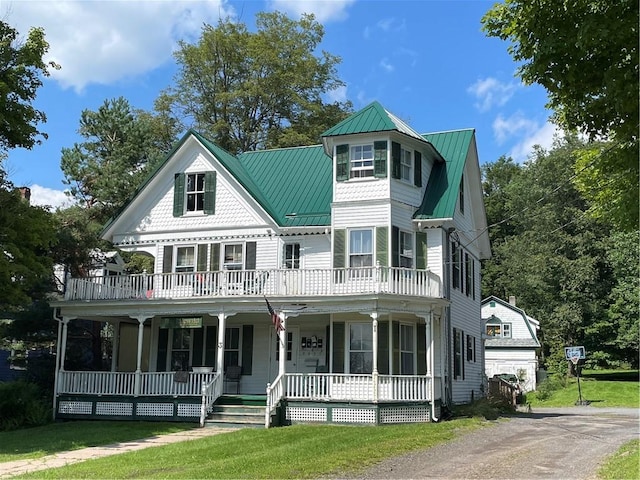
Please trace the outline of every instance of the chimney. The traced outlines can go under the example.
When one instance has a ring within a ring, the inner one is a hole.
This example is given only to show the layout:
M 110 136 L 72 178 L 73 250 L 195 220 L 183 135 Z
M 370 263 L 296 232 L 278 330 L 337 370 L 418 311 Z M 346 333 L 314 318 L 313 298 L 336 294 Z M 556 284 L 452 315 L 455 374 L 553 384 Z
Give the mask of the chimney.
M 19 191 L 22 198 L 24 200 L 28 203 L 30 203 L 31 191 L 29 187 L 19 187 L 18 190 Z
M 515 307 L 516 305 L 516 297 L 514 296 L 509 296 L 509 304 Z

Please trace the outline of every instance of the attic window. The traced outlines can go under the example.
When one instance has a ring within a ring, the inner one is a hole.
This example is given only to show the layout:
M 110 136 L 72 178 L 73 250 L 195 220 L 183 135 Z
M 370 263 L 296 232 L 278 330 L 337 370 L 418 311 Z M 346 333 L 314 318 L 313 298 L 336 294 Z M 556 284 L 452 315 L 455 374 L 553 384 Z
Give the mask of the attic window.
M 373 144 L 367 144 L 365 145 L 357 145 L 351 146 L 350 165 L 350 178 L 356 178 L 370 177 L 374 175 L 373 167 Z
M 205 177 L 204 173 L 200 173 L 196 174 L 188 174 L 186 178 L 186 212 L 203 211 L 204 209 L 204 200 L 205 192 L 204 188 L 205 184 Z
M 179 173 L 175 174 L 174 183 L 174 204 L 173 213 L 174 217 L 180 217 L 187 213 L 203 213 L 207 215 L 211 215 L 215 213 L 216 182 L 216 172 L 211 171 L 209 172 L 184 174 L 186 173 Z

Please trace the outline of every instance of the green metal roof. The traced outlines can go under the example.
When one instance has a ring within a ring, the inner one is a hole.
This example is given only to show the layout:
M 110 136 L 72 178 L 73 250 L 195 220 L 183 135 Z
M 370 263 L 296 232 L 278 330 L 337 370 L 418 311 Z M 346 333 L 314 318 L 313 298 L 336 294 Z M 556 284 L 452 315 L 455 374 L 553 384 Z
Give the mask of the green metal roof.
M 332 160 L 324 152 L 322 145 L 247 152 L 240 156 L 240 161 L 254 180 L 257 187 L 268 200 L 275 220 L 282 226 L 305 226 L 330 225 L 332 190 Z
M 422 204 L 414 215 L 414 219 L 424 219 L 453 218 L 458 198 L 460 183 L 464 169 L 466 159 L 474 133 L 473 129 L 427 134 L 423 137 L 433 145 L 446 161 L 442 163 L 435 163 L 430 174 Z
M 375 101 L 367 106 L 351 115 L 333 127 L 325 131 L 322 135 L 322 137 L 389 131 L 395 130 L 420 140 L 424 140 L 424 138 L 396 116 L 385 110 L 379 102 Z

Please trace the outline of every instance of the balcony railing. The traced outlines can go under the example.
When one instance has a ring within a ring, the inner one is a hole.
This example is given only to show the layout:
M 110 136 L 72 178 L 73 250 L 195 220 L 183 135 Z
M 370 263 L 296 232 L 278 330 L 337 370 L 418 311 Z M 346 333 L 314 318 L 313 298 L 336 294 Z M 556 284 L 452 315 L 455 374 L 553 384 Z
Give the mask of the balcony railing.
M 440 278 L 431 271 L 377 266 L 375 267 L 336 269 L 287 269 L 168 273 L 88 277 L 69 279 L 64 300 L 109 300 L 140 299 L 145 300 L 190 298 L 194 297 L 283 296 L 326 296 L 380 293 L 441 298 L 442 286 Z

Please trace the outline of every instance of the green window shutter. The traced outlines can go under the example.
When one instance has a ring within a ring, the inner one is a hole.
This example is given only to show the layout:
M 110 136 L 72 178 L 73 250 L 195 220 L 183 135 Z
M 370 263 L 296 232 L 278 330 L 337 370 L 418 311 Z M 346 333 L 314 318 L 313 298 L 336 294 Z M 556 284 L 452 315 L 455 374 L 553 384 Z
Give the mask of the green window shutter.
M 252 364 L 253 342 L 253 325 L 243 325 L 242 330 L 242 375 L 252 375 Z
M 197 244 L 197 262 L 196 271 L 201 272 L 207 271 L 207 262 L 208 244 Z
M 391 243 L 392 256 L 391 267 L 399 267 L 399 228 L 395 226 L 392 226 L 392 234 Z
M 374 176 L 378 178 L 387 178 L 387 141 L 375 141 L 374 144 Z
M 336 181 L 344 181 L 348 179 L 349 175 L 349 145 L 345 144 L 336 146 Z
M 332 373 L 344 373 L 345 370 L 344 365 L 345 332 L 345 322 L 333 322 L 333 333 L 334 333 L 332 353 L 333 359 L 333 368 Z
M 176 173 L 174 177 L 174 194 L 173 217 L 181 217 L 184 212 L 185 188 L 185 173 Z
M 376 227 L 376 261 L 382 266 L 388 266 L 388 227 Z
M 220 270 L 220 243 L 213 243 L 209 245 L 211 250 L 210 259 L 210 266 L 209 270 L 213 272 Z
M 422 157 L 420 152 L 414 150 L 414 184 L 417 188 L 422 186 Z
M 205 357 L 204 366 L 215 366 L 216 358 L 217 336 L 217 326 L 207 326 L 206 329 L 205 340 L 206 338 L 205 353 Z
M 158 332 L 158 344 L 156 368 L 156 372 L 162 372 L 166 371 L 166 365 L 168 345 L 168 335 L 169 329 L 165 329 L 161 328 Z
M 417 375 L 426 375 L 427 366 L 426 351 L 426 325 L 423 323 L 418 323 L 416 327 L 417 345 Z
M 193 344 L 193 355 L 192 366 L 203 366 L 203 343 L 204 337 L 203 332 L 203 328 L 192 328 L 193 336 L 192 340 Z
M 378 372 L 383 375 L 389 375 L 389 340 L 388 336 L 389 328 L 389 322 L 384 322 L 378 321 Z
M 346 229 L 334 229 L 333 232 L 334 243 L 333 260 L 333 268 L 345 268 L 346 244 Z
M 209 171 L 205 172 L 204 199 L 204 213 L 208 215 L 213 215 L 215 212 L 216 181 L 216 171 Z
M 401 178 L 401 145 L 396 142 L 392 142 L 391 157 L 392 155 L 392 178 L 399 179 Z
M 422 232 L 416 232 L 416 268 L 423 270 L 427 268 L 427 237 L 426 233 Z
M 245 270 L 255 270 L 256 266 L 256 242 L 246 242 L 246 249 Z

